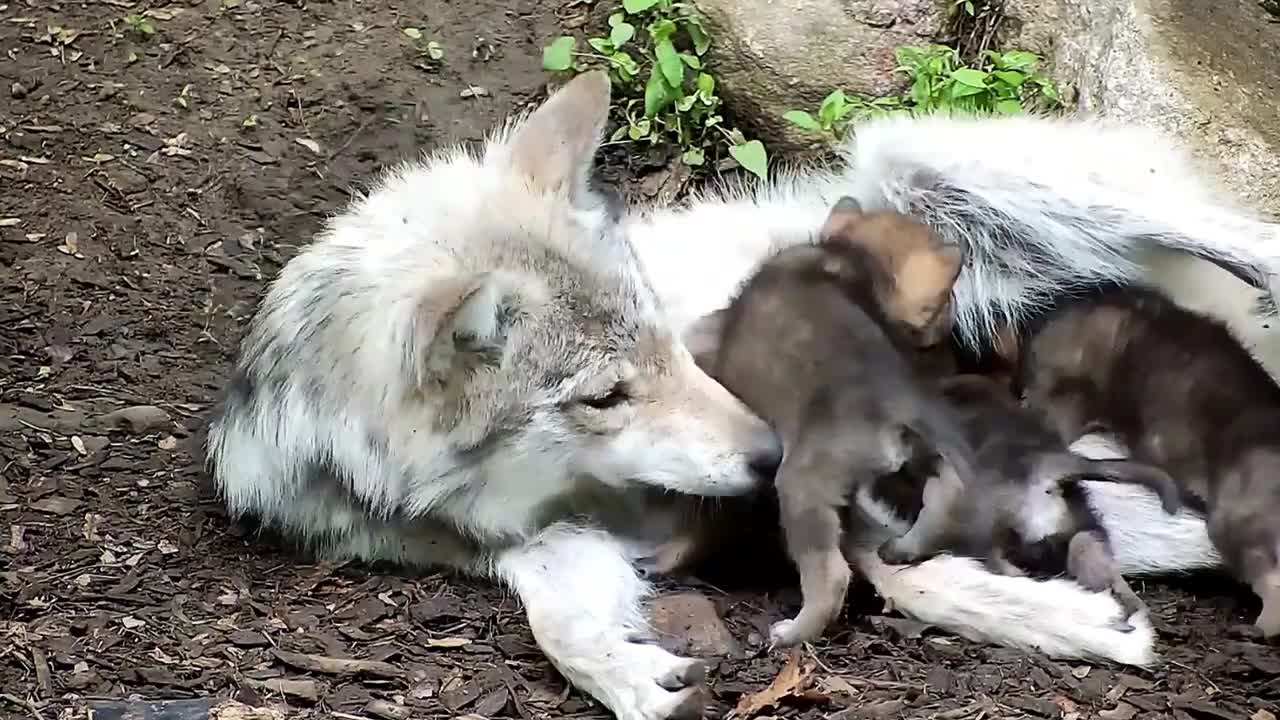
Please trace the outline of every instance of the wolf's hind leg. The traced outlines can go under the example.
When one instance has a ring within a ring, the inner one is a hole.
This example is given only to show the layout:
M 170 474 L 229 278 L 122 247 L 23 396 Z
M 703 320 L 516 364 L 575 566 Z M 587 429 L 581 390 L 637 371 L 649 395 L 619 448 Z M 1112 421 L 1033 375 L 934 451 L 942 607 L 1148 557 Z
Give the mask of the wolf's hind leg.
M 642 613 L 641 603 L 650 590 L 633 567 L 622 543 L 604 531 L 568 524 L 557 524 L 546 529 L 528 543 L 501 553 L 494 563 L 495 573 L 515 590 L 525 607 L 533 635 L 540 648 L 570 683 L 594 696 L 621 720 L 677 720 L 700 717 L 704 708 L 698 686 L 706 672 L 702 662 L 673 655 L 650 641 L 651 633 Z

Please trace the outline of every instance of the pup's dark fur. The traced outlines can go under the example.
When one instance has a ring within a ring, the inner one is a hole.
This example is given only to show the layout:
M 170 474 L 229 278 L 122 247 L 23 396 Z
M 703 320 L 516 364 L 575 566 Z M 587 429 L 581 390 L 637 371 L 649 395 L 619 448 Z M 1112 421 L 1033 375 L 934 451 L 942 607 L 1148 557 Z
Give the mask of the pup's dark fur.
M 1126 445 L 1135 460 L 1164 467 L 1184 489 L 1206 504 L 1209 534 L 1230 569 L 1262 599 L 1263 607 L 1256 626 L 1268 638 L 1280 632 L 1280 386 L 1220 321 L 1183 308 L 1153 289 L 1132 288 L 1102 292 L 1087 301 L 1067 303 L 1050 312 L 1022 347 L 1019 384 L 1028 406 L 1041 408 L 1064 441 L 1096 429 L 1112 433 Z
M 924 390 L 899 348 L 935 345 L 947 336 L 950 290 L 960 266 L 960 253 L 941 246 L 923 225 L 895 213 L 863 214 L 854 202 L 844 198 L 832 210 L 816 244 L 786 249 L 763 264 L 723 315 L 711 370 L 717 379 L 775 427 L 784 445 L 784 458 L 775 480 L 787 549 L 801 576 L 803 606 L 796 619 L 777 622 L 771 632 L 775 645 L 790 645 L 817 638 L 842 607 L 850 578 L 849 565 L 841 550 L 844 512 L 853 489 L 913 462 L 925 462 L 932 468 L 918 520 L 903 536 L 888 540 L 879 548 L 882 557 L 893 565 L 920 560 L 938 552 L 938 531 L 951 525 L 974 471 L 971 453 L 941 398 Z
M 1180 490 L 1173 478 L 1159 467 L 1127 460 L 1093 460 L 1074 454 L 1039 413 L 1019 406 L 1009 387 L 981 375 L 960 375 L 940 381 L 942 392 L 958 413 L 981 470 L 978 484 L 968 489 L 993 507 L 987 547 L 954 547 L 960 553 L 988 559 L 995 570 L 1018 575 L 1023 569 L 1041 574 L 1064 573 L 1096 592 L 1110 588 L 1131 616 L 1145 607 L 1119 573 L 1106 534 L 1078 483 L 1086 479 L 1133 483 L 1147 486 L 1159 495 L 1166 511 L 1173 514 L 1181 507 Z M 959 540 L 983 537 L 971 527 L 960 533 Z

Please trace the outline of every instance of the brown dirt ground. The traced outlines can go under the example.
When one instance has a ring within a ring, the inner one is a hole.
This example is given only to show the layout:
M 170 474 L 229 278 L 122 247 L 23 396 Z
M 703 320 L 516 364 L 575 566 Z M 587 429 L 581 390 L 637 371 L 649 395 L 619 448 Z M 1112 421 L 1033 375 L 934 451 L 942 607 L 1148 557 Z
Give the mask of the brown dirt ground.
M 376 568 L 311 565 L 237 531 L 196 489 L 202 471 L 191 443 L 200 418 L 225 381 L 234 346 L 261 288 L 320 222 L 382 166 L 447 141 L 473 141 L 510 111 L 543 97 L 540 45 L 586 16 L 585 4 L 474 0 L 415 4 L 401 0 L 201 0 L 153 7 L 156 35 L 146 40 L 124 32 L 123 16 L 149 8 L 131 1 L 0 0 L 0 79 L 0 541 L 0 717 L 80 718 L 87 703 L 133 695 L 145 699 L 217 698 L 288 707 L 291 717 L 606 717 L 597 704 L 567 687 L 536 649 L 516 601 L 496 588 L 437 575 L 415 576 Z M 1043 717 L 1272 719 L 1280 696 L 1280 654 L 1232 633 L 1256 608 L 1241 592 L 1185 582 L 1139 586 L 1157 616 L 1166 663 L 1154 673 L 1055 662 L 950 638 L 886 615 L 865 592 L 825 643 L 806 656 L 809 689 L 759 716 L 919 718 Z M 761 647 L 768 621 L 796 608 L 795 590 L 722 592 L 706 586 L 738 646 L 711 673 L 711 712 L 717 716 L 776 677 L 786 658 Z M 664 175 L 637 176 L 654 162 L 613 152 L 606 163 L 624 192 L 656 192 Z M 400 29 L 408 25 L 441 42 L 447 57 L 435 65 L 416 55 Z M 115 429 L 96 417 L 138 404 L 164 412 Z M 369 662 L 320 667 L 300 654 Z

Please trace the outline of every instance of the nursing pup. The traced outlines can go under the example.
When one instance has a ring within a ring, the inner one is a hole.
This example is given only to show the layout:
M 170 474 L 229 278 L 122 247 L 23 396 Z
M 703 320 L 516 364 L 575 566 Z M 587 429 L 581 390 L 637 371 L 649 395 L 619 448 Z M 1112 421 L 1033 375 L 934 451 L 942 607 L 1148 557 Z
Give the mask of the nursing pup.
M 1146 608 L 1117 569 L 1105 530 L 1091 509 L 1081 483 L 1085 479 L 1144 485 L 1157 494 L 1166 513 L 1175 514 L 1181 506 L 1180 490 L 1173 478 L 1160 468 L 1129 460 L 1092 460 L 1073 453 L 1037 412 L 1020 407 L 1008 386 L 981 375 L 959 375 L 940 381 L 941 391 L 958 414 L 982 472 L 976 485 L 968 489 L 991 507 L 993 524 L 985 535 L 967 527 L 959 538 L 985 538 L 987 547 L 954 548 L 975 557 L 987 557 L 997 571 L 1020 575 L 1023 569 L 1042 574 L 1064 573 L 1091 590 L 1112 590 L 1130 616 Z M 972 522 L 967 518 L 955 518 L 959 522 Z
M 1161 466 L 1207 508 L 1209 533 L 1228 567 L 1262 599 L 1262 610 L 1255 624 L 1267 638 L 1280 632 L 1280 387 L 1223 323 L 1179 306 L 1154 289 L 1136 288 L 1108 290 L 1052 310 L 1025 343 L 1020 362 L 1020 386 L 1028 406 L 1041 409 L 1061 438 L 1074 438 L 1093 430 L 1114 434 L 1136 460 Z
M 783 443 L 783 459 L 775 480 L 786 547 L 802 578 L 803 607 L 795 618 L 779 621 L 770 630 L 775 647 L 791 645 L 818 637 L 843 606 L 851 573 L 842 548 L 847 501 L 857 487 L 914 463 L 928 466 L 931 476 L 924 489 L 924 506 L 915 524 L 903 535 L 888 540 L 879 548 L 886 561 L 900 563 L 926 558 L 937 551 L 937 532 L 949 525 L 974 471 L 972 457 L 941 400 L 923 391 L 899 348 L 934 346 L 944 339 L 950 327 L 949 292 L 962 262 L 959 249 L 942 245 L 926 227 L 897 213 L 864 213 L 854 200 L 843 198 L 832 209 L 815 244 L 788 248 L 768 259 L 748 281 L 720 319 L 720 336 L 711 374 L 772 425 Z

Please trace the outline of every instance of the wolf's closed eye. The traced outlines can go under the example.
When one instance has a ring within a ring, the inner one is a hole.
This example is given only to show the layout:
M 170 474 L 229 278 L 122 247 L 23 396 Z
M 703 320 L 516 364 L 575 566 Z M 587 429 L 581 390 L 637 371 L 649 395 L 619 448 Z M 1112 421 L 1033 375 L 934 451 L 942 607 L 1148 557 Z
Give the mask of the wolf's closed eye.
M 596 409 L 603 410 L 617 407 L 629 401 L 630 396 L 624 384 L 618 383 L 613 386 L 606 394 L 598 396 L 582 399 L 582 403 L 587 406 Z

